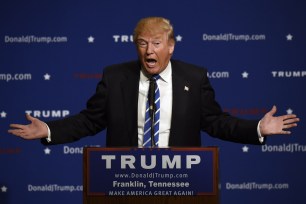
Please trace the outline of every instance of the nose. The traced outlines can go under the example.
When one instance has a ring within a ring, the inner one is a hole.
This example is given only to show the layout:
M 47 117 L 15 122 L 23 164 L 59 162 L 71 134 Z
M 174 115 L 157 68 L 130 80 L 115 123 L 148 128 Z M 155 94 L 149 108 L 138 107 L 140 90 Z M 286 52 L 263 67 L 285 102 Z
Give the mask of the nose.
M 152 43 L 148 43 L 146 51 L 146 54 L 149 55 L 153 53 L 154 48 Z

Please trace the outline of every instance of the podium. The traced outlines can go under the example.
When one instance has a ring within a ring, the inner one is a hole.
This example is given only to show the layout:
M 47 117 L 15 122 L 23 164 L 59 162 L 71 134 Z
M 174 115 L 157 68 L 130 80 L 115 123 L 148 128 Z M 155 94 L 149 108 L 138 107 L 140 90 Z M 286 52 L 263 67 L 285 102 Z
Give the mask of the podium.
M 111 148 L 85 147 L 83 153 L 83 204 L 136 204 L 140 203 L 149 204 L 184 204 L 188 203 L 197 204 L 219 204 L 218 175 L 218 147 L 186 148 Z

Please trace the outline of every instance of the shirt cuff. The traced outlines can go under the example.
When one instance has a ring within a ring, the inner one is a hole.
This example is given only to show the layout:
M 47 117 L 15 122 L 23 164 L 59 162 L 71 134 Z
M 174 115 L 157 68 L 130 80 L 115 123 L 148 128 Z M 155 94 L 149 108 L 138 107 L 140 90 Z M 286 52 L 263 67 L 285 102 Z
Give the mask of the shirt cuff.
M 45 124 L 46 126 L 48 131 L 48 135 L 46 139 L 49 144 L 51 141 L 51 133 L 50 129 L 46 123 Z
M 260 120 L 257 126 L 257 132 L 260 144 L 261 143 L 265 142 L 264 141 L 264 138 L 261 134 L 260 129 L 260 125 L 261 121 Z

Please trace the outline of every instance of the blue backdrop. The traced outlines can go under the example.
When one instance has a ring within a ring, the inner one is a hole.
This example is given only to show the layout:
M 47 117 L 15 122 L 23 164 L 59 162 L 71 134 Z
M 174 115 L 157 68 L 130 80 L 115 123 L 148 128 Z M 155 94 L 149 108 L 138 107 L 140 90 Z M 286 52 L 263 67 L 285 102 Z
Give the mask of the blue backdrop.
M 223 109 L 237 116 L 250 119 L 260 118 L 275 104 L 278 108 L 278 114 L 297 113 L 302 120 L 291 136 L 279 136 L 271 137 L 265 146 L 240 145 L 214 139 L 203 133 L 203 146 L 218 146 L 220 150 L 220 183 L 222 204 L 241 203 L 305 203 L 306 141 L 305 135 L 306 127 L 303 121 L 306 115 L 305 109 L 306 65 L 306 3 L 298 0 L 227 0 L 199 0 L 177 1 L 173 0 L 139 1 L 97 1 L 58 1 L 11 0 L 0 2 L 0 155 L 0 204 L 33 203 L 82 203 L 82 149 L 84 145 L 105 146 L 104 132 L 92 137 L 88 137 L 76 143 L 47 147 L 42 146 L 39 141 L 25 141 L 6 133 L 10 123 L 27 123 L 24 116 L 26 112 L 45 121 L 57 119 L 74 114 L 84 108 L 86 101 L 94 92 L 103 68 L 108 65 L 138 58 L 130 37 L 139 18 L 150 16 L 163 16 L 172 20 L 177 41 L 174 58 L 179 59 L 208 68 L 210 80 L 216 91 L 216 97 Z

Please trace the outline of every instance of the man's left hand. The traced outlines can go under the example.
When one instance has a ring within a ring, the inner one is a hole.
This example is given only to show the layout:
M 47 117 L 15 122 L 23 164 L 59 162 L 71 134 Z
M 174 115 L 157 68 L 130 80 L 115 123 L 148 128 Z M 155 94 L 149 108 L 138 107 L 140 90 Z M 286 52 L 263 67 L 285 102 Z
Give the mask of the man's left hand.
M 289 131 L 290 128 L 295 127 L 296 127 L 299 120 L 295 114 L 291 114 L 279 116 L 272 116 L 276 113 L 277 109 L 276 106 L 272 106 L 274 107 L 268 112 L 265 115 L 262 119 L 260 123 L 260 132 L 262 136 L 266 136 L 278 134 L 291 134 L 291 131 Z

